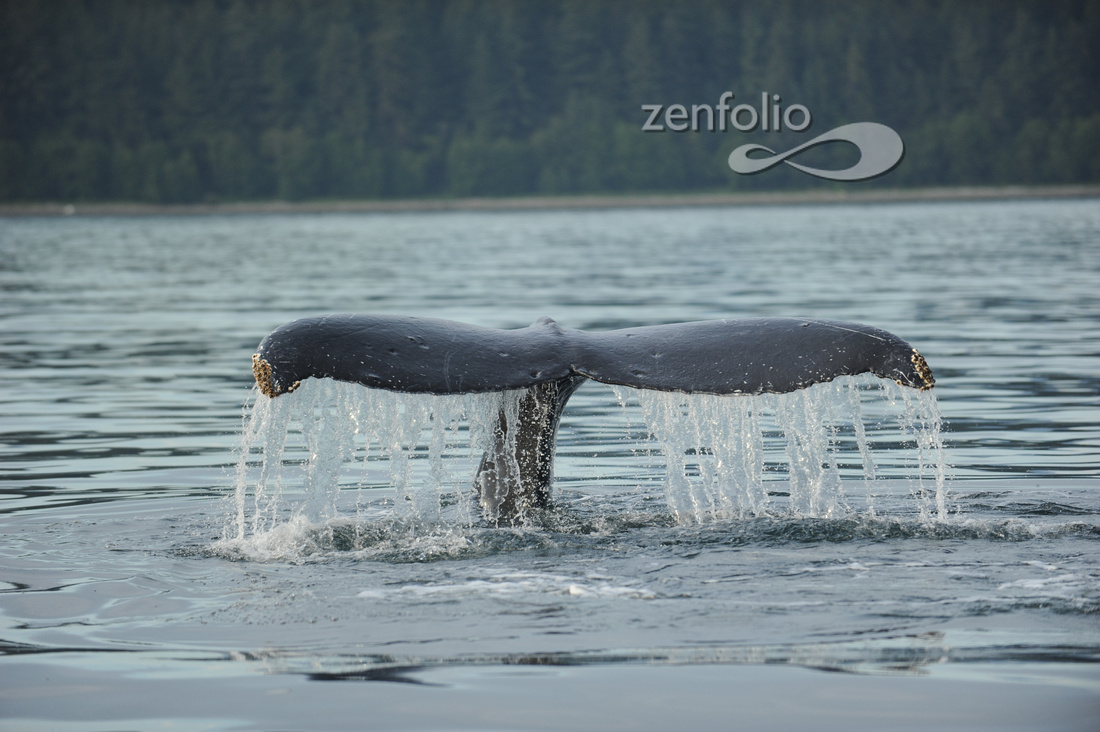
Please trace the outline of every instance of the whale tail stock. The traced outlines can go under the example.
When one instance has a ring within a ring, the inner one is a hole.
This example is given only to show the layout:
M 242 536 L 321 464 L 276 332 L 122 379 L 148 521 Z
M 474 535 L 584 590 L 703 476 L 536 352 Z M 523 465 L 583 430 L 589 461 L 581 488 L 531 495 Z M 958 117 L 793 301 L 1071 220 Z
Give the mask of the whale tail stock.
M 922 391 L 934 387 L 933 374 L 924 359 L 912 346 L 889 332 L 861 324 L 813 319 L 785 318 L 704 321 L 594 332 L 565 329 L 547 317 L 522 330 L 497 330 L 448 321 L 397 316 L 333 315 L 297 320 L 277 328 L 262 341 L 253 359 L 253 372 L 261 392 L 270 398 L 294 391 L 306 378 L 329 378 L 392 391 L 434 394 L 482 393 L 520 390 L 517 403 L 501 409 L 491 449 L 483 456 L 475 481 L 488 517 L 509 521 L 549 502 L 556 431 L 567 400 L 586 379 L 635 388 L 693 393 L 753 395 L 790 392 L 842 376 L 869 373 Z

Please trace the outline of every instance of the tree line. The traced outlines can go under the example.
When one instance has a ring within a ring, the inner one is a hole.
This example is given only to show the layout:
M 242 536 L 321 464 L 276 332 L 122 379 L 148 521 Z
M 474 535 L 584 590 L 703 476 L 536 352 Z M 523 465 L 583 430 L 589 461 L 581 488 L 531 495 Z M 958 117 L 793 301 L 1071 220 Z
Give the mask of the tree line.
M 770 2 L 627 0 L 383 0 L 312 2 L 305 0 L 35 0 L 0 1 L 0 200 L 104 200 L 186 202 L 760 189 L 830 185 L 781 166 L 752 177 L 737 176 L 725 163 L 732 148 L 750 141 L 786 149 L 842 123 L 873 120 L 895 128 L 906 142 L 906 157 L 894 171 L 875 181 L 850 185 L 924 186 L 1098 182 L 1100 170 L 1100 3 L 1083 0 L 958 1 L 782 0 Z M 812 111 L 812 125 L 805 132 L 644 132 L 644 104 L 715 105 L 725 90 L 753 105 L 765 94 Z M 840 166 L 851 152 L 817 151 L 821 159 Z

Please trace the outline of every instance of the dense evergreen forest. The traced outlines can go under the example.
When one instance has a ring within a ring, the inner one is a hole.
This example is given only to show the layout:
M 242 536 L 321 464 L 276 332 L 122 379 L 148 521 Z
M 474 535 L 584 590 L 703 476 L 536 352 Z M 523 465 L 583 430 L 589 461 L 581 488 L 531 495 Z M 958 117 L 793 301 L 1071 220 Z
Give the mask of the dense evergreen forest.
M 962 0 L 784 0 L 765 2 L 622 0 L 376 0 L 336 2 L 297 0 L 1 0 L 0 5 L 0 200 L 193 202 L 706 190 L 751 190 L 836 186 L 782 166 L 751 177 L 737 176 L 725 163 L 732 148 L 750 141 L 787 148 L 840 124 L 879 121 L 901 133 L 907 154 L 897 169 L 878 180 L 845 185 L 920 186 L 1099 182 L 1100 170 L 1100 3 L 1093 0 L 990 1 Z M 644 132 L 643 104 L 715 105 L 725 90 L 752 104 L 765 92 L 812 111 L 812 126 L 804 132 L 726 131 Z

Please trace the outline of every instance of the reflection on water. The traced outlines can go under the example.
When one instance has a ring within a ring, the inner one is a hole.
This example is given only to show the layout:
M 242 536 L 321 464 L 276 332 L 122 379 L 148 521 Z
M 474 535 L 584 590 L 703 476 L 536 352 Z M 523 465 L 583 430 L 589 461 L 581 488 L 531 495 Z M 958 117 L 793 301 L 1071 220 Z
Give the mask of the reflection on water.
M 13 690 L 45 675 L 71 680 L 67 719 L 116 718 L 73 690 L 106 683 L 108 699 L 139 684 L 147 704 L 169 704 L 181 685 L 215 677 L 245 718 L 259 718 L 268 705 L 239 703 L 240 689 L 298 678 L 436 682 L 447 667 L 576 666 L 607 674 L 642 664 L 679 671 L 689 665 L 782 664 L 880 674 L 945 674 L 991 662 L 1060 687 L 1095 681 L 1100 603 L 1100 426 L 1095 415 L 1100 386 L 1100 208 L 1088 201 L 426 214 L 24 219 L 0 219 L 0 515 L 0 678 Z M 319 384 L 313 405 L 280 396 L 267 419 L 252 419 L 240 473 L 235 467 L 243 417 L 252 416 L 250 357 L 263 334 L 298 316 L 356 311 L 444 318 L 491 327 L 524 327 L 543 314 L 586 331 L 726 317 L 808 316 L 865 322 L 895 332 L 921 350 L 937 374 L 935 398 L 871 381 L 841 380 L 787 398 L 700 399 L 583 385 L 568 404 L 559 430 L 553 508 L 511 528 L 483 522 L 470 485 L 480 457 L 477 415 L 487 409 L 463 398 L 444 405 Z

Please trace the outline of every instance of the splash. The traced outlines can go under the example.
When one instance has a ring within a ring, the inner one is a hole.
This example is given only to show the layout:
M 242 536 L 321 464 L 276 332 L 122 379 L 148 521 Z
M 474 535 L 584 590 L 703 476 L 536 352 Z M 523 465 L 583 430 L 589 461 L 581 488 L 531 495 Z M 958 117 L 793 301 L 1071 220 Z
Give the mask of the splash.
M 469 551 L 468 537 L 483 523 L 474 481 L 483 454 L 491 448 L 502 415 L 512 414 L 523 392 L 457 395 L 419 395 L 376 390 L 328 379 L 307 379 L 295 392 L 272 399 L 255 392 L 245 411 L 231 521 L 224 542 L 263 556 L 376 546 L 373 527 L 386 523 L 390 539 L 403 535 L 412 548 L 428 534 L 439 534 L 443 554 Z M 640 413 L 651 441 L 643 445 L 627 435 L 634 451 L 664 457 L 654 470 L 663 471 L 665 500 L 672 518 L 680 525 L 750 517 L 842 518 L 856 513 L 875 516 L 884 493 L 895 492 L 899 471 L 907 474 L 908 496 L 923 521 L 944 520 L 948 514 L 940 414 L 934 396 L 868 376 L 847 377 L 785 395 L 735 396 L 694 395 L 616 388 L 615 393 L 628 415 Z M 891 481 L 879 481 L 883 456 Z

